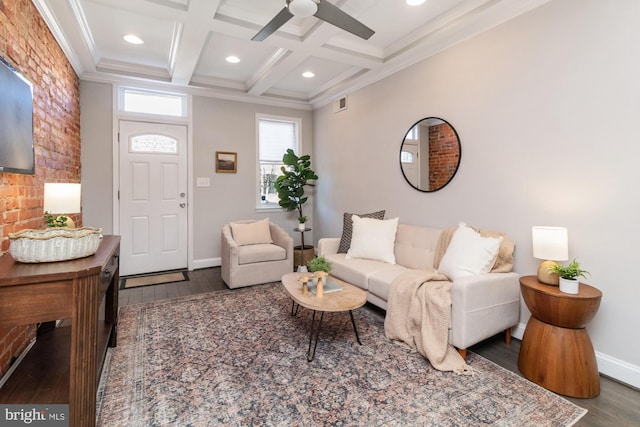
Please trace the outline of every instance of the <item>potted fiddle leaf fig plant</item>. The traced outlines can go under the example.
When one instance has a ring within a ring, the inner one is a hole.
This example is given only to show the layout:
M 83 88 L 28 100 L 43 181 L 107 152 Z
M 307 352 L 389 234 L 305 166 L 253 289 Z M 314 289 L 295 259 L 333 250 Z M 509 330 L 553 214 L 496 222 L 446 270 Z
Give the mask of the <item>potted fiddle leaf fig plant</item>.
M 284 165 L 281 169 L 283 174 L 276 179 L 274 186 L 279 198 L 279 205 L 287 211 L 298 211 L 299 223 L 304 218 L 305 223 L 307 218 L 303 215 L 303 205 L 307 202 L 308 198 L 305 194 L 305 187 L 314 185 L 311 181 L 317 180 L 318 176 L 310 167 L 311 163 L 309 155 L 297 156 L 292 149 L 288 149 L 283 158 Z
M 577 294 L 579 290 L 579 284 L 578 277 L 586 278 L 591 274 L 587 271 L 580 268 L 580 264 L 575 258 L 568 266 L 559 265 L 555 265 L 550 268 L 551 273 L 559 274 L 559 281 L 560 291 L 572 294 Z

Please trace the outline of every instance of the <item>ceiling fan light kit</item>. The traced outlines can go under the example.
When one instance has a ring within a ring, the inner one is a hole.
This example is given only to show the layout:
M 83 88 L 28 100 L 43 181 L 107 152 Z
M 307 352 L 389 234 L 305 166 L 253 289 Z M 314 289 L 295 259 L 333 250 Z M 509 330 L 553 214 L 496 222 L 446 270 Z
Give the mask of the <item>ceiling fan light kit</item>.
M 288 8 L 291 13 L 295 16 L 304 17 L 308 17 L 312 16 L 317 12 L 318 8 L 318 2 L 311 0 L 288 0 Z

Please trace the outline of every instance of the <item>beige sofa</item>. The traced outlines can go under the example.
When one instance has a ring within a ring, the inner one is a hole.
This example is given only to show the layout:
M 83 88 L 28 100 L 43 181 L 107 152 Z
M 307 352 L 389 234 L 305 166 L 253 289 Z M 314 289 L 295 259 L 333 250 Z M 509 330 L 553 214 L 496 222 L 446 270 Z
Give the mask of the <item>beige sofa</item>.
M 221 275 L 223 280 L 229 288 L 236 288 L 259 284 L 279 281 L 284 274 L 290 273 L 293 269 L 293 239 L 281 227 L 266 220 L 259 221 L 249 220 L 238 221 L 224 225 L 221 232 Z M 236 230 L 235 238 L 232 228 Z
M 513 264 L 512 256 L 514 247 L 513 242 L 504 235 L 500 249 L 500 259 L 489 273 L 466 277 L 459 277 L 453 280 L 450 330 L 449 341 L 465 356 L 467 348 L 502 331 L 507 332 L 506 340 L 510 340 L 510 328 L 518 324 L 520 304 L 519 275 L 510 271 Z M 398 224 L 394 249 L 396 264 L 360 258 L 347 258 L 346 253 L 337 253 L 341 238 L 322 238 L 318 243 L 318 255 L 323 256 L 332 263 L 332 275 L 365 290 L 369 302 L 385 310 L 389 292 L 389 288 L 393 280 L 408 269 L 422 269 L 437 268 L 442 255 L 437 253 L 439 240 L 444 230 L 405 224 Z

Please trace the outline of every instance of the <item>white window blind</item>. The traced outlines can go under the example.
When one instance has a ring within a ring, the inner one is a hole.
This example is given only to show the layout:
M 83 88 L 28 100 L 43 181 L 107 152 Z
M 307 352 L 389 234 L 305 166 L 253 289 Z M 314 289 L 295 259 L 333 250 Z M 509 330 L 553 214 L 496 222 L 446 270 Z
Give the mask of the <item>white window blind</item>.
M 288 149 L 292 149 L 295 153 L 299 152 L 299 130 L 300 123 L 299 119 L 276 118 L 266 117 L 259 117 L 257 121 L 258 145 L 258 187 L 257 191 L 258 197 L 257 208 L 271 208 L 278 207 L 278 198 L 274 186 L 275 181 L 278 176 L 282 175 L 281 169 L 284 165 L 282 161 L 284 155 Z
M 287 149 L 292 149 L 296 151 L 297 145 L 297 141 L 296 123 L 261 119 L 259 121 L 259 145 L 260 159 L 262 163 L 273 162 L 281 163 L 283 156 Z

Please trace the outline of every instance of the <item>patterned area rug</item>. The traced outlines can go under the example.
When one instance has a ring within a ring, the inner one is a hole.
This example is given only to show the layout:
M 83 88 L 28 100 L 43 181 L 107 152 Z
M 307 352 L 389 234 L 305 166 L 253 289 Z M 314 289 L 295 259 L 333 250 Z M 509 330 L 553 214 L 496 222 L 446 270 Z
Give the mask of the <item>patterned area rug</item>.
M 383 316 L 373 309 L 361 308 L 354 313 L 363 345 L 357 345 L 348 313 L 327 313 L 324 318 L 323 327 L 314 362 L 307 363 L 309 310 L 301 308 L 296 317 L 291 317 L 291 301 L 278 283 L 218 292 L 145 304 L 123 307 L 120 312 L 118 347 L 112 350 L 101 384 L 98 426 L 229 426 L 252 425 L 287 426 L 352 425 L 372 426 L 385 425 L 460 426 L 568 426 L 580 419 L 587 411 L 471 352 L 467 359 L 475 372 L 474 376 L 461 376 L 434 370 L 423 356 L 384 338 Z

